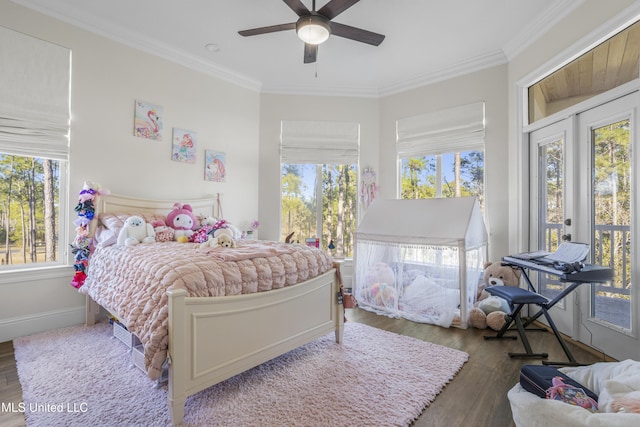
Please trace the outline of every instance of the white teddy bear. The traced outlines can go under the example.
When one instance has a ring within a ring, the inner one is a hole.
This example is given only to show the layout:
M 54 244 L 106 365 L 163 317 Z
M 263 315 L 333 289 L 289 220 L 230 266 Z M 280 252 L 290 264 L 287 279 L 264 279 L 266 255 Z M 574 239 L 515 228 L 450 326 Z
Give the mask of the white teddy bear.
M 117 243 L 119 245 L 133 246 L 142 243 L 151 243 L 155 242 L 155 232 L 153 226 L 145 221 L 141 216 L 130 216 L 126 221 L 118 236 Z

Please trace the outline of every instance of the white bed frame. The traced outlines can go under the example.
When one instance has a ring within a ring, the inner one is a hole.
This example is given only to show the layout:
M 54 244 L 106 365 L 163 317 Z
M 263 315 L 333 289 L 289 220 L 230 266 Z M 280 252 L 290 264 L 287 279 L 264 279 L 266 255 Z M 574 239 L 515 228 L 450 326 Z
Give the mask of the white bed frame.
M 169 346 L 168 350 L 169 372 L 168 399 L 172 424 L 177 425 L 182 423 L 185 404 L 187 397 L 334 331 L 337 343 L 343 342 L 344 310 L 336 295 L 341 291 L 334 269 L 320 276 L 300 284 L 266 292 L 236 296 L 196 298 L 188 297 L 185 290 L 171 290 L 167 292 L 169 297 Z M 112 194 L 98 198 L 96 205 L 96 213 L 168 213 L 172 208 L 174 202 L 134 198 Z M 216 197 L 203 199 L 181 200 L 192 205 L 194 214 L 215 216 Z M 91 298 L 87 297 L 86 324 L 93 324 L 100 313 L 100 308 Z

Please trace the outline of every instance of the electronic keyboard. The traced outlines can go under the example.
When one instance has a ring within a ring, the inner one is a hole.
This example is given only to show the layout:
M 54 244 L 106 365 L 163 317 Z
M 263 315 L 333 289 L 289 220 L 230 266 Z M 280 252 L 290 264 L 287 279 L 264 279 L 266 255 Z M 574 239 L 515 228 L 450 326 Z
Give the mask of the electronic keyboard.
M 595 265 L 579 263 L 551 263 L 532 260 L 526 260 L 510 256 L 506 256 L 502 258 L 502 262 L 509 265 L 533 270 L 554 275 L 559 277 L 560 281 L 581 283 L 598 282 L 606 282 L 612 280 L 613 276 L 613 271 L 611 268 Z

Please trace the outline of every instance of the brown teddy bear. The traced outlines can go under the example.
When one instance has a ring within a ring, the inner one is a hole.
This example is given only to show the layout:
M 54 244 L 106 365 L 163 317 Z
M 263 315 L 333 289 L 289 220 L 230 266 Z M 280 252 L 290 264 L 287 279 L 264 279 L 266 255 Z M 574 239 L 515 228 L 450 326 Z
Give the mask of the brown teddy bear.
M 515 286 L 519 286 L 521 272 L 508 266 L 503 266 L 501 262 L 487 262 L 484 266 L 484 283 L 479 286 L 476 302 L 473 307 L 469 312 L 469 326 L 480 329 L 485 329 L 488 327 L 494 330 L 498 331 L 505 325 L 505 316 L 510 310 L 508 303 L 502 298 L 490 295 L 484 288 L 498 285 Z

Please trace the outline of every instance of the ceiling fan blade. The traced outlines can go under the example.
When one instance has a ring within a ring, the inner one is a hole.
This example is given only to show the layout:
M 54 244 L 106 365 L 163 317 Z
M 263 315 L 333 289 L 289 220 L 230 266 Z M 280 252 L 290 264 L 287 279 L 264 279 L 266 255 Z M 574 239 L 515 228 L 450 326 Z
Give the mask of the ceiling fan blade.
M 334 22 L 331 22 L 331 34 L 334 35 L 365 43 L 376 46 L 380 45 L 386 36 L 380 34 L 358 28 Z
M 331 20 L 361 0 L 331 0 L 320 9 L 318 13 L 324 16 L 328 19 Z
M 305 43 L 304 54 L 304 63 L 311 63 L 316 62 L 317 56 L 317 52 L 318 46 L 316 45 Z
M 290 23 L 270 26 L 251 29 L 246 30 L 238 31 L 239 34 L 243 36 L 250 36 L 287 30 L 291 30 L 296 28 L 296 22 Z
M 309 15 L 311 13 L 310 12 L 306 6 L 300 1 L 302 0 L 282 0 L 299 16 Z

